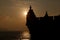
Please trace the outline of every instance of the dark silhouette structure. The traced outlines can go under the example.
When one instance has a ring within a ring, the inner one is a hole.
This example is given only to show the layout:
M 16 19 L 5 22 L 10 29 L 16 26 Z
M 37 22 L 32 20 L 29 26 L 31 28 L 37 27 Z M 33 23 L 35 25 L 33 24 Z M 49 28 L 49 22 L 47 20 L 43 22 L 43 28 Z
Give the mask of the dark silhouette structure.
M 26 20 L 26 24 L 30 32 L 31 36 L 31 40 L 37 40 L 50 38 L 51 40 L 51 38 L 56 37 L 58 37 L 56 36 L 60 34 L 58 34 L 60 31 L 60 16 L 48 16 L 48 15 L 47 11 L 44 17 L 36 17 L 33 10 L 31 6 L 30 7 L 30 8 L 26 18 L 27 22 Z M 50 36 L 51 36 L 52 37 L 50 37 Z M 55 39 L 56 38 L 54 38 L 54 39 Z

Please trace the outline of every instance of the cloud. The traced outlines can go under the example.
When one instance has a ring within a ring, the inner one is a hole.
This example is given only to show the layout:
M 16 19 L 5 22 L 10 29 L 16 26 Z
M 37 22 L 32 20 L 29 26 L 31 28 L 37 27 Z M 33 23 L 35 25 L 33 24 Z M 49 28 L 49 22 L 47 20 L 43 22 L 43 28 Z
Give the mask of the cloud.
M 22 20 L 22 19 L 17 17 L 15 18 L 16 17 L 4 16 L 0 16 L 0 30 L 5 30 L 10 31 L 8 30 L 12 31 L 10 30 L 15 31 L 13 30 L 18 31 L 28 30 L 27 29 L 25 26 L 24 20 Z
M 22 14 L 22 7 L 23 9 L 22 5 L 23 7 L 22 2 L 15 0 L 0 0 L 0 30 L 24 30 L 25 28 L 25 24 L 24 20 L 25 20 L 21 14 Z

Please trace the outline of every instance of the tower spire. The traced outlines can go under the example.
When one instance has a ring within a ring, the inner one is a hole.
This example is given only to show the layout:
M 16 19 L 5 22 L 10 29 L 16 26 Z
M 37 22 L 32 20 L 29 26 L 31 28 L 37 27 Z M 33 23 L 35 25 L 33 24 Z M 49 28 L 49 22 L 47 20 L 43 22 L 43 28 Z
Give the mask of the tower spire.
M 46 17 L 48 17 L 48 14 L 46 10 L 45 18 Z
M 30 9 L 32 9 L 31 5 L 30 4 Z

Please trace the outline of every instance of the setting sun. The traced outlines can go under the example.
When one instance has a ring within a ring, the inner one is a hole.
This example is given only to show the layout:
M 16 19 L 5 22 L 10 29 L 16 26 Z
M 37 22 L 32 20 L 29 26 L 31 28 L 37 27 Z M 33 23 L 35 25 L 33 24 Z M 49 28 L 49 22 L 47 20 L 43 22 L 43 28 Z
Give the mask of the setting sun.
M 23 15 L 26 16 L 28 11 L 28 8 L 23 8 Z
M 24 11 L 24 15 L 26 16 L 27 15 L 27 11 Z

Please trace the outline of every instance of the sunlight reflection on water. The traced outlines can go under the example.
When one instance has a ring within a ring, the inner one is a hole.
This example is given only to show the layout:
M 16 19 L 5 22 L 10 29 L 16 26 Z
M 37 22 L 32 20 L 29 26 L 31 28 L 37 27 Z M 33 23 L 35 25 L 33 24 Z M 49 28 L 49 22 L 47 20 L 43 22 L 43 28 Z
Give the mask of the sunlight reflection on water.
M 23 40 L 30 40 L 28 39 L 20 39 Z
M 30 40 L 30 33 L 26 31 L 22 32 L 21 37 L 20 35 L 21 40 Z

